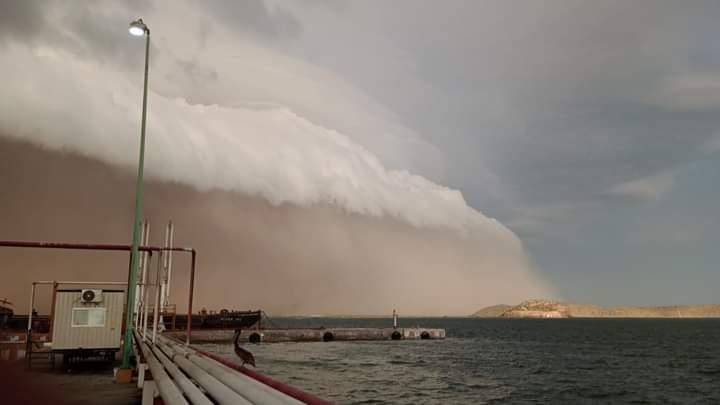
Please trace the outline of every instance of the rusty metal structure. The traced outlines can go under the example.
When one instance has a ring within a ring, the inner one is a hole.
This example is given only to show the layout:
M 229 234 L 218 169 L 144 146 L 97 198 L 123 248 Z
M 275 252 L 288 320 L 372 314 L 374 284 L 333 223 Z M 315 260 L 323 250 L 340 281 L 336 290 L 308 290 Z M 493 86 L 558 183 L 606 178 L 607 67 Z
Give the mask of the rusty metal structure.
M 46 242 L 28 241 L 0 240 L 0 247 L 15 248 L 51 249 L 72 250 L 114 251 L 131 251 L 131 245 L 115 244 L 65 243 L 67 242 Z M 197 257 L 197 252 L 194 248 L 174 247 L 162 247 L 145 245 L 138 248 L 142 252 L 146 252 L 151 255 L 154 252 L 176 252 L 190 254 L 191 257 L 187 314 L 188 319 L 192 318 L 193 299 Z M 186 344 L 190 344 L 192 331 L 192 322 L 187 322 L 186 327 Z M 135 309 L 125 307 L 125 311 L 132 311 Z M 35 283 L 33 283 L 33 296 L 34 290 Z M 29 311 L 32 312 L 32 305 Z

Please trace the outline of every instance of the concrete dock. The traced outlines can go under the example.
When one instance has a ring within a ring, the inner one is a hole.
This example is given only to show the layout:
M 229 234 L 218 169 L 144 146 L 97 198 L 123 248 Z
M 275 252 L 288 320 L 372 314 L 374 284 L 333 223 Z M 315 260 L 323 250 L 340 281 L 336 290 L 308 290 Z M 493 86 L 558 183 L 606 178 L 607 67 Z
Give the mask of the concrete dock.
M 245 343 L 305 342 L 332 341 L 363 341 L 437 339 L 445 339 L 446 333 L 444 329 L 416 327 L 412 328 L 269 328 L 242 330 L 239 341 Z M 199 330 L 193 331 L 192 340 L 196 343 L 206 343 L 229 342 L 233 340 L 234 330 Z M 184 334 L 180 332 L 175 334 L 179 338 L 184 338 Z M 169 332 L 166 334 L 173 336 L 174 332 Z

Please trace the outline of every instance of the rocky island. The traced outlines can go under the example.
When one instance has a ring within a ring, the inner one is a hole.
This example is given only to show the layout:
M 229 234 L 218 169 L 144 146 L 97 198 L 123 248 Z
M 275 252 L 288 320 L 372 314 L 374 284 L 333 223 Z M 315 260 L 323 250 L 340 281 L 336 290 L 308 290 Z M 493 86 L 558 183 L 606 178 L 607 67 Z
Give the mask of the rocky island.
M 535 299 L 524 301 L 516 306 L 506 305 L 497 305 L 481 309 L 472 315 L 473 317 L 490 318 L 500 317 L 505 318 L 679 318 L 683 317 L 694 318 L 720 317 L 720 305 L 715 304 L 703 305 L 657 306 L 623 306 L 603 307 L 595 305 L 570 303 L 552 300 Z

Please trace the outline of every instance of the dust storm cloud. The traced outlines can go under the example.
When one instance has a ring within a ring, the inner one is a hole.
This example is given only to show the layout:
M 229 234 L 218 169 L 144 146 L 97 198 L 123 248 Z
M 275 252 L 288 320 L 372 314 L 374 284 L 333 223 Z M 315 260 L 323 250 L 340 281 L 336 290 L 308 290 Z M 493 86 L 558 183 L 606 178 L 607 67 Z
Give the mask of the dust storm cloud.
M 151 27 L 146 170 L 147 185 L 144 215 L 153 223 L 152 242 L 162 241 L 161 228 L 170 219 L 177 224 L 177 244 L 195 247 L 200 253 L 197 307 L 261 307 L 273 313 L 389 313 L 394 307 L 406 314 L 467 314 L 482 305 L 551 294 L 529 264 L 521 241 L 511 230 L 468 203 L 460 190 L 449 187 L 444 171 L 450 157 L 403 122 L 397 114 L 337 72 L 291 53 L 283 46 L 218 23 L 217 13 L 199 4 L 167 1 L 144 6 L 124 2 L 62 3 L 18 2 L 8 16 L 14 23 L 0 31 L 0 55 L 11 63 L 0 64 L 4 90 L 0 93 L 0 239 L 128 243 L 131 231 L 135 168 L 137 161 L 144 43 L 127 37 L 127 22 L 139 12 Z M 30 279 L 69 278 L 125 280 L 127 255 L 2 250 L 2 262 L 13 284 L 0 291 L 21 304 Z M 178 258 L 174 301 L 184 307 L 182 259 Z M 254 28 L 255 35 L 301 33 Z M 475 178 L 492 175 L 479 169 L 467 172 Z
M 154 244 L 162 244 L 162 227 L 169 219 L 176 223 L 176 245 L 196 247 L 200 252 L 195 307 L 200 308 L 261 308 L 276 314 L 324 313 L 329 314 L 385 314 L 396 308 L 407 314 L 466 314 L 485 304 L 516 301 L 531 296 L 548 294 L 545 286 L 528 269 L 520 244 L 505 243 L 494 238 L 463 235 L 451 230 L 422 229 L 392 219 L 355 214 L 327 205 L 300 206 L 295 204 L 272 205 L 261 198 L 221 190 L 197 191 L 189 186 L 152 179 L 146 184 L 145 217 L 152 221 L 151 239 Z M 132 169 L 114 167 L 66 150 L 55 151 L 0 137 L 0 239 L 128 243 L 131 231 L 134 182 Z M 31 280 L 48 279 L 125 280 L 128 254 L 4 249 L 0 251 L 4 281 L 1 292 L 24 309 Z M 187 261 L 178 255 L 175 262 L 172 301 L 184 308 L 187 282 Z

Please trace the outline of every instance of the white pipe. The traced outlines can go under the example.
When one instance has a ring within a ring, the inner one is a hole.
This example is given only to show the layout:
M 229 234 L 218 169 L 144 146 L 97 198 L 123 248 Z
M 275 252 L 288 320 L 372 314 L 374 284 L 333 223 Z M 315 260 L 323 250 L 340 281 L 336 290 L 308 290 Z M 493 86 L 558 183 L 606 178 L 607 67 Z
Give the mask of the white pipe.
M 172 352 L 186 357 L 194 353 L 187 346 L 183 346 L 161 335 L 159 340 L 158 345 L 162 345 Z
M 231 405 L 236 404 L 247 405 L 251 405 L 252 403 L 225 385 L 193 363 L 181 355 L 176 353 L 165 345 L 159 344 L 158 347 L 176 364 L 186 373 L 202 387 L 206 390 L 211 397 L 218 403 L 222 405 Z
M 147 283 L 148 275 L 147 268 L 148 264 L 147 259 L 150 254 L 148 251 L 142 251 L 140 256 L 139 269 L 140 274 L 137 291 L 139 291 L 139 300 L 136 301 L 138 308 L 137 314 L 138 322 L 138 328 L 146 327 L 147 317 Z M 142 230 L 140 244 L 142 246 L 146 246 L 149 242 L 149 238 L 150 226 L 148 221 L 144 220 L 142 223 Z M 146 339 L 146 332 L 143 328 L 143 339 Z
M 172 261 L 173 251 L 167 251 L 167 261 L 166 265 L 167 269 L 166 272 L 166 286 L 164 298 L 164 305 L 167 306 L 169 305 L 171 283 L 172 267 Z M 171 220 L 168 224 L 168 230 L 169 236 L 168 243 L 168 247 L 171 248 L 174 246 L 174 225 Z
M 168 372 L 171 375 L 175 382 L 186 395 L 191 402 L 196 405 L 212 405 L 212 403 L 198 387 L 192 383 L 178 367 L 157 347 L 151 347 L 153 354 L 157 357 Z
M 138 272 L 137 283 L 135 291 L 135 304 L 134 313 L 137 313 L 136 320 L 136 329 L 140 324 L 140 320 L 139 318 L 141 313 L 143 281 L 142 283 L 142 260 L 140 260 L 138 266 Z M 144 220 L 141 224 L 140 244 L 142 247 L 143 243 L 145 234 L 145 223 Z M 141 252 L 141 259 L 143 256 L 144 252 Z
M 142 251 L 141 256 L 141 261 L 143 289 L 143 294 L 146 289 L 146 285 L 148 277 L 148 259 L 151 253 L 147 251 Z M 150 233 L 150 224 L 146 219 L 144 223 L 143 234 L 141 240 L 141 245 L 146 247 L 149 243 Z
M 142 337 L 143 341 L 145 341 L 147 337 L 148 310 L 147 301 L 148 289 L 144 287 L 143 305 L 143 309 L 142 330 Z
M 167 275 L 168 267 L 168 257 L 169 251 L 164 251 L 163 254 L 162 268 L 163 270 L 162 277 L 161 290 L 161 298 L 163 307 L 167 306 L 166 305 L 166 301 L 165 296 L 166 298 L 167 281 L 168 273 Z M 164 246 L 165 248 L 169 247 L 169 230 L 170 224 L 168 224 L 165 229 L 165 233 Z
M 186 358 L 227 386 L 253 403 L 273 405 L 278 404 L 283 404 L 294 405 L 303 403 L 291 397 L 218 362 L 199 355 L 190 349 L 187 349 L 162 336 L 158 341 L 161 346 L 172 351 L 176 354 Z
M 146 273 L 146 258 L 149 252 L 145 251 L 141 251 L 138 271 L 139 271 L 138 283 L 136 290 L 135 305 L 134 312 L 136 314 L 136 329 L 142 324 L 141 315 L 144 311 L 145 302 L 144 299 L 145 295 Z M 140 226 L 142 227 L 140 245 L 143 246 L 147 246 L 149 235 L 149 224 L 145 219 Z
M 142 340 L 146 342 L 147 332 L 147 316 L 148 308 L 146 304 L 144 302 L 142 310 L 140 328 L 142 332 Z M 147 290 L 144 295 L 147 296 Z
M 139 345 L 145 359 L 150 368 L 150 370 L 159 390 L 164 403 L 170 405 L 182 405 L 189 404 L 173 381 L 168 375 L 163 367 L 158 361 L 150 350 L 147 345 L 141 342 Z M 136 330 L 136 339 L 139 339 L 139 335 Z
M 269 405 L 282 404 L 291 404 L 293 405 L 302 404 L 302 402 L 240 373 L 218 362 L 209 360 L 198 355 L 193 354 L 187 357 L 192 362 L 229 387 L 254 403 L 260 403 Z
M 154 298 L 153 325 L 152 338 L 152 342 L 155 343 L 156 339 L 159 317 L 160 292 L 161 274 L 160 275 L 162 264 L 162 252 L 160 252 L 161 256 L 157 259 L 156 279 L 154 287 L 155 296 Z
M 31 331 L 32 327 L 32 317 L 33 313 L 34 301 L 36 284 L 34 281 L 32 284 L 31 290 L 30 305 L 28 319 L 28 323 L 27 327 L 28 331 L 28 335 Z
M 163 314 L 166 311 L 169 304 L 169 262 L 172 252 L 168 250 L 162 252 L 162 273 L 159 304 L 160 306 L 160 326 L 164 332 L 164 325 Z M 166 227 L 165 234 L 164 247 L 168 249 L 171 245 L 172 222 L 170 221 Z
M 98 281 L 99 282 L 89 281 L 35 281 L 34 284 L 39 285 L 49 285 L 57 283 L 59 285 L 127 285 L 127 282 L 111 281 L 104 282 Z
M 149 277 L 148 266 L 148 259 L 151 253 L 147 251 L 142 251 L 141 256 L 141 260 L 140 267 L 141 265 L 142 283 L 142 296 L 145 297 L 147 296 L 147 286 Z M 150 230 L 150 224 L 146 219 L 144 223 L 143 234 L 141 240 L 141 245 L 145 246 L 149 244 Z M 143 298 L 142 304 L 143 306 L 147 305 L 147 301 Z

